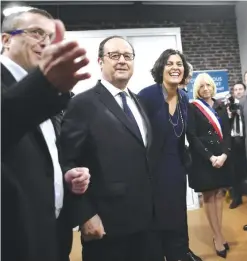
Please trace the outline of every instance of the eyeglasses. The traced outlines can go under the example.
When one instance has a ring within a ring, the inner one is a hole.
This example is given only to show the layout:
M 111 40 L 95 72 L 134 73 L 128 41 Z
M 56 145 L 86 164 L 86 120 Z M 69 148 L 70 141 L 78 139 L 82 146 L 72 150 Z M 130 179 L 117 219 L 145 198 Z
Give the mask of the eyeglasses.
M 108 56 L 110 59 L 115 60 L 119 60 L 122 55 L 123 55 L 123 56 L 126 61 L 130 61 L 134 60 L 135 54 L 131 53 L 124 53 L 112 52 L 109 52 L 103 56 Z
M 39 41 L 42 41 L 46 39 L 48 35 L 49 40 L 52 41 L 54 34 L 50 34 L 46 33 L 43 29 L 39 28 L 28 28 L 26 29 L 18 29 L 11 31 L 5 32 L 13 36 L 16 35 L 24 33 L 31 37 L 31 38 L 35 39 Z

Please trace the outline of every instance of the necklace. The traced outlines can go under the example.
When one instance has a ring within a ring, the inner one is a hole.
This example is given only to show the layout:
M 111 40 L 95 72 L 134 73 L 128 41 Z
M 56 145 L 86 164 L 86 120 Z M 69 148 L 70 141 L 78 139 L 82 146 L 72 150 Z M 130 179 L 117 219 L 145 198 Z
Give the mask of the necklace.
M 175 119 L 175 124 L 172 120 L 172 118 L 169 112 L 169 119 L 170 123 L 174 126 L 177 126 L 178 125 L 179 117 L 179 113 L 178 115 L 176 121 Z M 176 109 L 174 113 L 176 112 L 176 111 L 179 106 L 178 102 L 176 108 Z
M 181 111 L 180 104 L 178 97 L 177 95 L 177 102 L 178 114 L 177 121 L 176 119 L 175 124 L 172 120 L 170 113 L 168 111 L 169 117 L 169 121 L 173 128 L 174 133 L 177 138 L 180 138 L 184 130 L 184 123 Z M 182 124 L 181 133 L 178 134 L 176 130 L 176 126 L 178 125 L 179 119 L 180 117 Z M 163 84 L 161 85 L 165 88 L 162 88 L 162 90 L 165 102 L 166 102 L 167 95 L 167 91 Z
M 181 111 L 180 104 L 179 102 L 177 106 L 178 110 L 178 114 L 177 123 L 173 123 L 171 117 L 169 113 L 169 121 L 171 124 L 173 128 L 174 133 L 177 138 L 180 138 L 183 132 L 184 128 L 184 123 Z M 182 125 L 181 131 L 182 132 L 178 134 L 176 130 L 176 126 L 178 125 L 179 119 L 180 117 Z

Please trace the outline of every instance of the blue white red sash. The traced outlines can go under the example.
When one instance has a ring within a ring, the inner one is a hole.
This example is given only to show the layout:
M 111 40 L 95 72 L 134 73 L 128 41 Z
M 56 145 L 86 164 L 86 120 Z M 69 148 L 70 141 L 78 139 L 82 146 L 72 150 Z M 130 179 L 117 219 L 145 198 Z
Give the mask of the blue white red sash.
M 213 127 L 220 139 L 221 140 L 223 140 L 223 135 L 221 126 L 219 122 L 219 121 L 215 115 L 202 101 L 198 100 L 194 100 L 192 103 L 198 108 L 209 121 L 210 123 Z

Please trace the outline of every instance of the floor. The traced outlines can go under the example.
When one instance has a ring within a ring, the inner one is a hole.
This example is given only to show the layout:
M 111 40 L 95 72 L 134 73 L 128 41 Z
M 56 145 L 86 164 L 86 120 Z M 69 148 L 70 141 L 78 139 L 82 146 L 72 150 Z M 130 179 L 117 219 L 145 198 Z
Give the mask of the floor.
M 223 220 L 224 232 L 225 236 L 228 241 L 230 245 L 231 249 L 227 257 L 226 261 L 247 261 L 247 233 L 242 230 L 243 225 L 247 224 L 247 198 L 244 198 L 244 204 L 234 210 L 230 210 L 227 203 L 225 203 Z M 212 239 L 212 235 L 209 228 L 207 221 L 205 217 L 203 209 L 201 209 L 190 211 L 188 211 L 189 232 L 190 240 L 190 245 L 191 249 L 203 259 L 203 261 L 223 261 L 224 259 L 216 256 L 213 248 Z M 74 232 L 74 240 L 73 247 L 71 255 L 71 261 L 82 261 L 81 256 L 81 248 L 79 236 L 79 232 Z

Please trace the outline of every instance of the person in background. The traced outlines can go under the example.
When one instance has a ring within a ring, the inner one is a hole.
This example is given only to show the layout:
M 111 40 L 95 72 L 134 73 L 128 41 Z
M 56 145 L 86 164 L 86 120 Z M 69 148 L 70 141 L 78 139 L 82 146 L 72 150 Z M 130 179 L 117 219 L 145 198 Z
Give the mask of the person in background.
M 188 99 L 185 92 L 178 88 L 185 82 L 189 74 L 189 67 L 183 54 L 178 51 L 171 49 L 166 49 L 156 61 L 151 71 L 153 77 L 156 84 L 145 88 L 138 94 L 139 99 L 144 105 L 150 121 L 153 135 L 150 154 L 152 165 L 152 179 L 154 206 L 154 214 L 152 240 L 150 240 L 152 248 L 154 252 L 155 260 L 159 261 L 163 261 L 165 256 L 167 261 L 200 261 L 202 260 L 189 249 L 188 231 L 187 220 L 186 187 L 186 173 L 185 165 L 186 161 L 185 154 L 185 135 L 187 127 L 187 113 Z
M 1 144 L 2 156 L 1 160 L 2 178 L 2 248 L 2 260 L 24 261 L 55 261 L 68 260 L 68 254 L 71 248 L 72 228 L 65 218 L 64 206 L 73 202 L 78 196 L 72 193 L 81 194 L 85 192 L 88 186 L 90 176 L 86 168 L 71 168 L 63 175 L 62 168 L 59 163 L 59 144 L 57 147 L 57 140 L 60 129 L 60 115 L 56 116 L 65 108 L 70 99 L 70 91 L 78 81 L 88 78 L 89 74 L 81 74 L 76 72 L 88 63 L 88 59 L 75 63 L 75 59 L 79 58 L 87 52 L 75 42 L 62 42 L 65 29 L 62 21 L 54 21 L 50 14 L 43 10 L 32 8 L 28 11 L 16 13 L 4 18 L 2 26 L 2 43 L 3 49 L 0 57 L 1 65 L 1 93 L 2 97 L 1 110 L 2 123 L 1 136 Z
M 192 63 L 191 65 L 188 61 L 187 63 L 189 68 L 189 74 L 187 78 L 185 79 L 184 83 L 179 85 L 179 89 L 183 90 L 184 91 L 186 92 L 184 93 L 188 93 L 187 86 L 190 82 L 192 78 L 193 74 L 193 68 Z M 188 100 L 189 98 L 187 94 Z
M 243 125 L 245 141 L 245 146 L 246 156 L 246 160 L 247 158 L 247 126 L 246 128 L 247 124 L 247 95 L 243 96 L 240 100 L 240 109 Z M 247 84 L 247 72 L 246 70 L 244 77 L 245 75 L 245 81 Z M 247 231 L 247 224 L 243 226 L 244 231 Z M 247 179 L 247 177 L 244 178 Z
M 225 106 L 218 104 L 214 97 L 216 93 L 216 87 L 215 83 L 209 74 L 205 73 L 201 73 L 196 78 L 193 88 L 194 100 L 189 106 L 189 115 L 187 136 L 189 141 L 192 160 L 192 164 L 189 175 L 189 185 L 197 192 L 202 192 L 203 196 L 205 211 L 211 228 L 213 233 L 213 242 L 217 255 L 221 257 L 226 258 L 229 246 L 224 237 L 222 231 L 223 192 L 223 188 L 231 187 L 232 183 L 232 171 L 231 162 L 229 158 L 231 150 L 231 145 L 230 124 Z
M 232 161 L 234 169 L 234 184 L 232 190 L 232 201 L 229 208 L 233 209 L 239 206 L 242 202 L 242 183 L 247 174 L 247 164 L 245 146 L 244 130 L 243 121 L 240 111 L 240 107 L 239 102 L 241 98 L 245 95 L 246 87 L 244 83 L 238 81 L 233 87 L 232 96 L 228 100 L 227 108 L 228 116 L 230 120 L 231 129 L 231 133 L 232 141 L 231 139 L 232 153 Z
M 247 71 L 245 71 L 244 76 L 244 82 L 246 86 L 247 84 Z
M 91 174 L 91 182 L 87 192 L 81 198 L 81 206 L 78 205 L 78 211 L 83 212 L 84 216 L 78 224 L 81 228 L 81 234 L 83 249 L 82 253 L 84 261 L 156 261 L 149 254 L 148 230 L 152 219 L 153 212 L 152 189 L 152 174 L 150 170 L 149 154 L 152 136 L 150 125 L 145 112 L 135 96 L 128 88 L 128 83 L 133 73 L 135 53 L 133 46 L 121 36 L 112 36 L 103 40 L 99 45 L 98 60 L 101 71 L 101 80 L 91 89 L 82 94 L 78 94 L 70 103 L 63 119 L 61 137 L 62 157 L 67 169 L 74 168 L 77 164 L 89 167 Z

